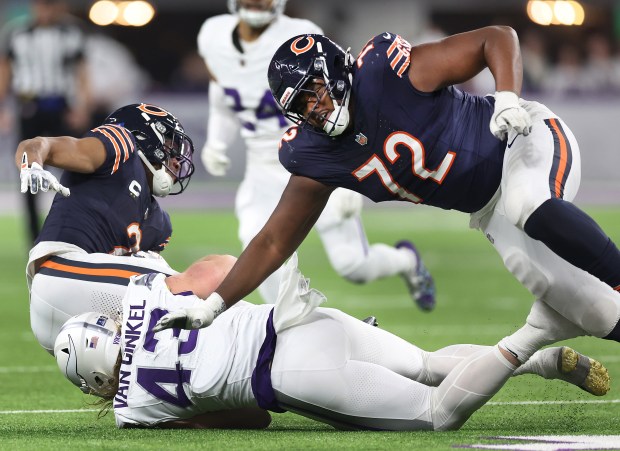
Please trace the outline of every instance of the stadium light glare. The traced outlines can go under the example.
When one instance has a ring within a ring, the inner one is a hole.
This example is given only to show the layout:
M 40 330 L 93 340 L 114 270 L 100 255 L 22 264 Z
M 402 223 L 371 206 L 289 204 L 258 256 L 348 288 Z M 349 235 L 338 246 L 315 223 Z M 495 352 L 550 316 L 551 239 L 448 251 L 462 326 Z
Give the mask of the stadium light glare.
M 574 8 L 568 1 L 556 1 L 554 4 L 553 12 L 559 23 L 563 25 L 573 25 L 575 20 L 575 16 L 576 16 Z
M 549 25 L 562 25 L 566 26 L 579 25 L 583 25 L 585 18 L 585 12 L 583 7 L 577 0 L 530 0 L 527 4 L 527 13 L 529 18 L 535 23 L 546 26 Z
M 106 0 L 101 0 L 94 3 L 91 7 L 89 13 L 89 19 L 97 25 L 102 26 L 106 26 L 112 24 L 115 20 L 118 14 L 118 8 L 116 4 L 112 1 Z
M 585 12 L 583 6 L 577 1 L 572 0 L 568 2 L 572 5 L 572 6 L 575 12 L 575 16 L 574 23 L 572 24 L 579 26 L 583 24 L 585 19 Z
M 143 26 L 150 22 L 153 19 L 155 12 L 154 8 L 146 1 L 132 1 L 127 4 L 123 12 L 123 16 L 125 20 L 129 25 L 138 27 Z
M 126 19 L 125 15 L 125 11 L 127 7 L 131 2 L 132 1 L 117 1 L 116 3 L 118 7 L 118 13 L 115 19 L 114 25 L 118 25 L 125 26 L 130 26 L 130 24 Z
M 148 1 L 142 0 L 97 0 L 91 7 L 89 13 L 89 19 L 97 25 L 102 26 L 112 25 L 133 26 L 139 27 L 148 24 L 153 18 L 155 14 L 155 9 Z
M 546 1 L 540 0 L 530 0 L 527 5 L 527 13 L 529 18 L 535 23 L 546 26 L 551 24 L 553 17 L 553 11 L 550 5 Z

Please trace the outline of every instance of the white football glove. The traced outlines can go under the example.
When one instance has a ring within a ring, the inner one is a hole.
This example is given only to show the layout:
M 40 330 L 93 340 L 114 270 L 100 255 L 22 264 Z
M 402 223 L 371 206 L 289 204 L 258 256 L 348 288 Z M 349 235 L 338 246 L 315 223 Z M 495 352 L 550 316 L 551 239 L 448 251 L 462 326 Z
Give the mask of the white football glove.
M 21 193 L 26 193 L 30 189 L 31 194 L 36 194 L 40 191 L 46 192 L 50 189 L 59 193 L 64 197 L 68 197 L 70 194 L 70 189 L 65 187 L 59 183 L 56 177 L 50 172 L 43 169 L 36 161 L 29 166 L 27 155 L 24 151 L 22 158 L 20 173 L 21 188 L 20 186 Z
M 355 191 L 343 188 L 336 188 L 331 194 L 329 201 L 335 210 L 340 214 L 342 218 L 346 219 L 353 216 L 357 216 L 361 214 L 363 203 L 363 196 Z
M 490 129 L 494 136 L 501 140 L 506 139 L 508 133 L 512 130 L 518 134 L 529 135 L 532 127 L 532 121 L 528 112 L 519 105 L 519 98 L 514 92 L 508 91 L 499 91 L 495 93 L 495 106 L 493 115 L 490 122 Z
M 220 295 L 214 292 L 207 299 L 203 301 L 199 307 L 181 309 L 164 315 L 153 327 L 153 332 L 158 332 L 162 330 L 170 328 L 193 329 L 199 329 L 211 325 L 215 318 L 226 310 L 226 304 Z
M 225 145 L 213 144 L 206 143 L 203 147 L 201 153 L 201 158 L 202 162 L 209 173 L 214 176 L 224 176 L 229 168 L 231 163 L 229 158 L 225 155 L 226 149 Z

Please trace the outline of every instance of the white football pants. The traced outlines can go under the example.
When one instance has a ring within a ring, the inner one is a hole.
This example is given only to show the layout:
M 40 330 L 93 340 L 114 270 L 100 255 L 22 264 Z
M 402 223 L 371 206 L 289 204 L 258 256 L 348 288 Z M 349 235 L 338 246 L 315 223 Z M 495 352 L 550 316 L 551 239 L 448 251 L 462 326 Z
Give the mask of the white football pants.
M 271 380 L 278 402 L 288 410 L 332 425 L 340 429 L 425 430 L 457 429 L 502 386 L 515 369 L 499 353 L 497 347 L 469 345 L 454 345 L 430 354 L 384 330 L 368 325 L 338 310 L 319 308 L 301 323 L 278 334 L 276 350 L 271 369 Z
M 102 253 L 91 253 L 73 251 L 52 255 L 41 267 L 32 280 L 30 292 L 30 318 L 32 330 L 39 344 L 52 354 L 56 337 L 64 323 L 72 316 L 91 311 L 99 312 L 117 319 L 122 309 L 122 301 L 131 275 L 154 272 L 161 272 L 167 274 L 176 274 L 162 257 L 158 259 L 127 256 L 118 256 Z
M 554 335 L 566 339 L 586 333 L 598 337 L 606 336 L 618 322 L 620 315 L 620 294 L 592 275 L 570 264 L 554 253 L 541 242 L 530 238 L 521 228 L 531 213 L 551 196 L 551 189 L 563 189 L 562 199 L 572 202 L 579 188 L 581 168 L 579 146 L 568 126 L 544 106 L 536 102 L 521 102 L 533 117 L 533 127 L 530 136 L 509 135 L 508 143 L 512 142 L 512 146 L 506 150 L 500 191 L 490 203 L 479 212 L 472 215 L 471 226 L 480 229 L 497 250 L 508 270 L 535 296 L 573 324 L 563 330 L 554 330 L 543 343 L 548 345 Z M 556 127 L 561 127 L 571 151 L 570 172 L 566 164 L 564 174 L 558 164 L 557 142 L 554 142 L 554 132 L 545 120 L 555 118 Z M 555 172 L 565 177 L 560 187 L 550 175 Z

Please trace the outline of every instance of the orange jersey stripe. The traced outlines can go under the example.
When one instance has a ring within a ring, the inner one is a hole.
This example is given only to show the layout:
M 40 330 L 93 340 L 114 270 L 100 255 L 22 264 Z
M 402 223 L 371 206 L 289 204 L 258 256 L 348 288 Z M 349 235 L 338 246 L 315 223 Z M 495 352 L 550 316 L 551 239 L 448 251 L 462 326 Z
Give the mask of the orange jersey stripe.
M 84 268 L 67 265 L 53 262 L 49 259 L 40 266 L 56 270 L 78 274 L 113 277 L 128 278 L 135 275 L 139 275 L 141 273 L 128 270 L 112 269 L 102 269 Z
M 112 135 L 107 131 L 101 128 L 97 128 L 96 130 L 102 134 L 106 136 L 113 145 L 116 153 L 114 165 L 111 174 L 114 174 L 118 169 L 120 163 L 121 151 L 116 141 Z
M 103 126 L 99 128 L 108 130 L 116 136 L 123 149 L 124 157 L 123 161 L 127 161 L 129 157 L 130 144 L 129 146 L 125 137 L 119 130 L 119 127 L 115 126 Z
M 130 153 L 131 153 L 135 150 L 135 146 L 134 142 L 133 137 L 129 131 L 123 127 L 117 126 L 116 126 L 119 131 L 124 135 L 127 142 L 129 146 Z
M 566 137 L 558 126 L 555 118 L 549 119 L 549 123 L 554 130 L 557 136 L 559 141 L 560 153 L 560 159 L 558 168 L 557 173 L 555 179 L 555 193 L 556 197 L 560 198 L 562 194 L 562 182 L 567 165 L 567 160 L 568 154 Z

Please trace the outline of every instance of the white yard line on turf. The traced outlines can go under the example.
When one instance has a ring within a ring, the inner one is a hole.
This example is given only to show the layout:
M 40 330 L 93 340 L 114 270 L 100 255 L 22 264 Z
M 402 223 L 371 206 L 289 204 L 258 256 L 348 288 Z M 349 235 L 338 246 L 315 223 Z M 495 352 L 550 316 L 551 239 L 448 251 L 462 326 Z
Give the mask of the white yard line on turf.
M 19 367 L 0 367 L 0 374 L 25 373 L 30 373 L 47 372 L 58 371 L 58 366 L 21 366 Z
M 575 404 L 607 404 L 620 403 L 620 399 L 614 399 L 612 400 L 575 400 L 553 401 L 516 401 L 494 402 L 489 402 L 484 405 L 494 406 L 515 405 L 552 405 Z
M 65 409 L 61 410 L 14 410 L 0 411 L 0 414 L 7 414 L 9 415 L 14 414 L 26 414 L 30 413 L 39 414 L 62 413 L 83 413 L 98 412 L 98 409 Z

